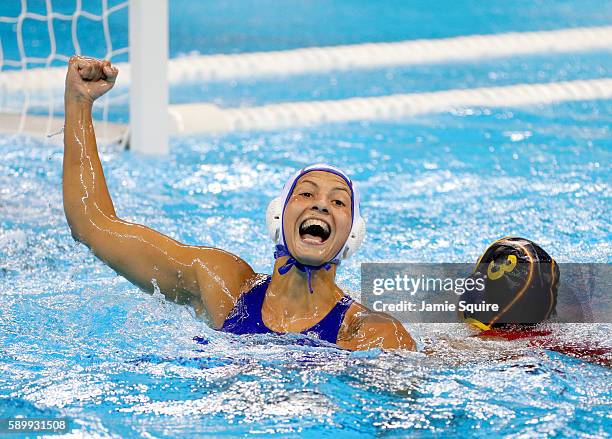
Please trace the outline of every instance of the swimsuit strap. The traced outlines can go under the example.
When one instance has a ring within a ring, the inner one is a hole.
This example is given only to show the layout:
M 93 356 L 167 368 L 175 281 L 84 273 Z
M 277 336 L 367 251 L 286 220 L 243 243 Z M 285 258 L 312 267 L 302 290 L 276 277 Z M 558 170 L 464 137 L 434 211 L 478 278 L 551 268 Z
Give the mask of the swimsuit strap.
M 271 276 L 267 276 L 260 280 L 247 292 L 241 295 L 222 326 L 221 331 L 227 332 L 239 335 L 248 334 L 256 334 L 271 333 L 272 331 L 263 324 L 261 310 L 267 289 L 271 280 Z
M 270 329 L 264 324 L 261 311 L 266 292 L 271 280 L 271 276 L 267 276 L 260 280 L 247 292 L 241 295 L 220 330 L 238 335 L 251 334 L 278 333 Z M 337 337 L 345 315 L 354 300 L 345 294 L 334 306 L 328 314 L 319 322 L 310 328 L 301 333 L 307 335 L 313 334 L 320 339 L 335 344 L 337 341 Z
M 319 322 L 310 328 L 302 332 L 304 334 L 314 333 L 321 339 L 336 344 L 338 334 L 346 313 L 354 301 L 350 296 L 344 295 L 335 305 L 329 313 Z

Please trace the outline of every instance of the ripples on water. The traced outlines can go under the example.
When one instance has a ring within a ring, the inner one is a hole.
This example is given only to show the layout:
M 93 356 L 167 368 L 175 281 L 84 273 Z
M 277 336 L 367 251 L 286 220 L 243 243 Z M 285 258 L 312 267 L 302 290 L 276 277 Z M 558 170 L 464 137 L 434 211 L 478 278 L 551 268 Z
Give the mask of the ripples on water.
M 236 337 L 212 331 L 187 308 L 138 291 L 72 240 L 64 218 L 61 197 L 61 148 L 22 138 L 0 137 L 0 191 L 0 416 L 69 416 L 79 431 L 102 436 L 146 435 L 179 437 L 212 434 L 276 433 L 285 436 L 434 435 L 596 435 L 612 433 L 610 372 L 607 368 L 534 347 L 523 341 L 496 341 L 475 339 L 463 325 L 413 325 L 408 328 L 418 340 L 421 353 L 343 352 L 329 346 L 297 346 L 293 336 Z M 178 139 L 169 158 L 148 159 L 106 148 L 101 155 L 118 215 L 155 228 L 187 243 L 216 245 L 241 255 L 260 272 L 270 272 L 273 249 L 265 236 L 264 209 L 294 167 L 325 160 L 345 168 L 362 186 L 369 233 L 363 250 L 339 270 L 339 282 L 359 297 L 359 262 L 373 261 L 474 262 L 489 242 L 505 234 L 523 235 L 539 242 L 560 262 L 610 262 L 609 169 L 609 102 L 592 102 L 518 111 L 470 109 L 458 113 L 418 118 L 408 123 L 353 124 L 269 133 Z M 553 328 L 558 338 L 566 343 L 586 341 L 609 348 L 610 325 L 570 325 Z

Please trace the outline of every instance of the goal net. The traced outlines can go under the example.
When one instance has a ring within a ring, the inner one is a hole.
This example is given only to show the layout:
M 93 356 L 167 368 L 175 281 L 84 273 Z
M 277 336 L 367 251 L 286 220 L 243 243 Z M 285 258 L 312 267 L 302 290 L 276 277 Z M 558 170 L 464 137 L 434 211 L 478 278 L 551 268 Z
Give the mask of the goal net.
M 128 59 L 128 1 L 108 0 L 11 0 L 3 3 L 0 9 L 0 132 L 11 133 L 24 133 L 50 140 L 59 140 L 62 136 L 49 137 L 61 131 L 63 124 L 63 86 L 67 61 L 74 54 L 106 59 L 116 63 L 125 63 Z M 119 85 L 118 90 L 114 90 L 95 103 L 94 110 L 98 137 L 101 142 L 125 142 L 127 138 L 127 128 L 129 101 L 127 89 Z

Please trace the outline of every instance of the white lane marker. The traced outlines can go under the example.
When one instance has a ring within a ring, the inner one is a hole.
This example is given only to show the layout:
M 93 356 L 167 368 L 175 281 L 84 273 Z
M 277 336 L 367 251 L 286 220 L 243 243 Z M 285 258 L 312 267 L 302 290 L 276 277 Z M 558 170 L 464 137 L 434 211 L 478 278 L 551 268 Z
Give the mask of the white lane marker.
M 551 31 L 523 32 L 483 35 L 474 35 L 439 39 L 415 40 L 387 43 L 377 43 L 324 47 L 315 47 L 281 51 L 232 54 L 188 56 L 170 59 L 168 70 L 170 84 L 190 81 L 228 80 L 240 78 L 313 73 L 337 70 L 373 68 L 388 66 L 451 62 L 544 53 L 563 53 L 596 50 L 610 50 L 612 46 L 612 26 L 563 29 Z M 0 88 L 10 92 L 22 90 L 63 90 L 66 69 L 62 67 L 50 68 L 0 72 Z M 117 84 L 120 88 L 129 86 L 131 79 L 129 63 L 119 63 L 120 73 Z
M 242 130 L 271 130 L 313 125 L 324 123 L 370 120 L 398 119 L 420 114 L 447 111 L 454 108 L 477 107 L 512 107 L 568 101 L 583 101 L 612 98 L 612 78 L 539 84 L 520 84 L 511 86 L 439 91 L 426 93 L 402 94 L 378 97 L 358 98 L 330 101 L 319 101 L 272 104 L 257 107 L 224 109 L 210 103 L 171 105 L 168 110 L 174 135 L 186 135 L 198 133 L 218 133 Z M 63 119 L 38 116 L 0 113 L 0 132 L 20 133 L 42 138 L 63 125 Z M 95 128 L 99 143 L 124 142 L 128 136 L 127 125 L 104 124 Z M 61 141 L 61 136 L 57 136 L 46 141 Z
M 313 125 L 322 123 L 385 119 L 395 119 L 420 114 L 446 111 L 454 108 L 471 107 L 510 107 L 568 101 L 581 101 L 612 98 L 612 78 L 537 84 L 520 84 L 511 86 L 453 90 L 426 93 L 400 94 L 380 97 L 354 98 L 339 100 L 281 103 L 255 107 L 223 109 L 211 104 L 193 104 L 171 105 L 169 111 L 176 134 L 188 134 L 208 132 L 223 132 L 239 130 L 268 130 Z

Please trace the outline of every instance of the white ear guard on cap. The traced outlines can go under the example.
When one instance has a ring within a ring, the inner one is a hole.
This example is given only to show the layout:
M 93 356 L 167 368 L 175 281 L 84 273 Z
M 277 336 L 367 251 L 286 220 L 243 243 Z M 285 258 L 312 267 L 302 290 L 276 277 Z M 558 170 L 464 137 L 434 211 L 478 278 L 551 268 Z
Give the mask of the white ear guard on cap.
M 266 223 L 269 235 L 275 244 L 279 244 L 282 222 L 282 212 L 283 208 L 282 203 L 280 196 L 273 199 L 269 204 L 267 208 L 266 215 Z
M 334 173 L 345 179 L 351 188 L 353 197 L 353 220 L 351 229 L 348 239 L 338 254 L 334 259 L 346 259 L 353 255 L 359 248 L 365 238 L 366 226 L 364 219 L 360 216 L 360 199 L 358 190 L 347 175 L 339 169 L 329 165 L 321 164 L 317 164 L 302 169 L 296 172 L 288 182 L 284 186 L 281 196 L 275 198 L 269 203 L 266 213 L 266 219 L 268 234 L 275 244 L 280 244 L 285 245 L 283 233 L 283 226 L 282 222 L 284 206 L 298 179 L 303 175 L 308 172 L 320 170 Z
M 355 253 L 356 253 L 365 238 L 366 226 L 364 219 L 360 215 L 354 222 L 349 235 L 348 239 L 340 253 L 341 259 L 347 259 Z

